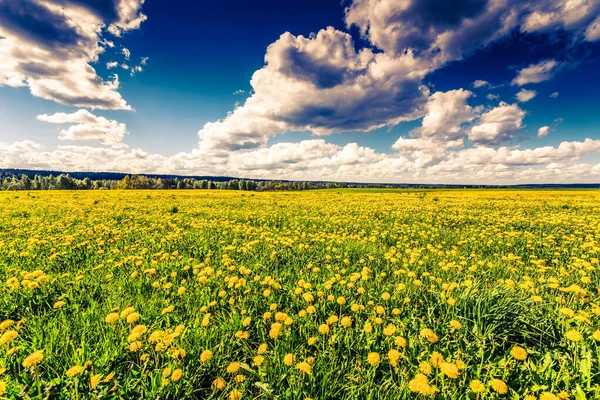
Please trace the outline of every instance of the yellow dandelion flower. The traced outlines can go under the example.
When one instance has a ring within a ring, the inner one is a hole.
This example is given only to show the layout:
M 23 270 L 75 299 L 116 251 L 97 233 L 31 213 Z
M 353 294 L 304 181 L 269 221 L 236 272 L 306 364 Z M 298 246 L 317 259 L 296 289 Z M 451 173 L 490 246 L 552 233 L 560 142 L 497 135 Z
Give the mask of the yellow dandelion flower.
M 90 382 L 89 384 L 91 389 L 94 390 L 100 383 L 102 379 L 102 375 L 100 374 L 95 374 L 90 377 Z
M 400 358 L 401 355 L 399 351 L 395 349 L 390 349 L 388 352 L 388 359 L 391 366 L 396 367 Z
M 212 382 L 211 387 L 214 389 L 220 390 L 224 389 L 226 385 L 225 381 L 221 378 L 217 378 Z
M 264 343 L 260 345 L 259 346 L 257 350 L 257 354 L 261 355 L 266 353 L 268 348 L 268 345 L 265 343 Z
M 516 359 L 521 361 L 526 360 L 528 355 L 526 350 L 523 348 L 519 346 L 514 346 L 510 353 L 512 357 Z
M 231 374 L 236 374 L 240 367 L 240 363 L 238 362 L 231 362 L 227 367 L 226 371 Z
M 40 363 L 43 359 L 43 351 L 41 350 L 37 350 L 32 353 L 25 358 L 23 362 L 23 367 L 28 368 L 33 367 Z
M 570 330 L 565 333 L 565 338 L 571 341 L 576 342 L 580 341 L 583 338 L 580 332 L 576 330 Z
M 108 323 L 112 323 L 116 322 L 119 318 L 119 316 L 117 313 L 113 312 L 113 313 L 108 314 L 105 319 L 106 322 Z
M 452 379 L 454 379 L 458 378 L 459 372 L 459 370 L 456 364 L 453 363 L 443 362 L 440 365 L 440 370 L 443 374 Z
M 74 377 L 80 374 L 84 369 L 82 366 L 78 365 L 77 365 L 70 368 L 68 369 L 66 373 L 68 377 Z
M 310 364 L 308 362 L 304 361 L 297 364 L 296 367 L 298 369 L 303 373 L 310 375 L 312 374 L 312 368 Z
M 485 389 L 485 385 L 479 380 L 472 380 L 469 385 L 470 389 L 474 392 L 476 393 L 480 393 L 484 391 Z
M 55 301 L 53 308 L 56 309 L 61 308 L 67 303 L 64 301 L 57 301 L 56 303 Z
M 379 365 L 380 361 L 380 357 L 379 353 L 375 352 L 370 352 L 368 355 L 367 359 L 369 363 L 370 364 L 375 367 Z
M 283 361 L 285 365 L 290 366 L 294 363 L 295 359 L 295 357 L 293 354 L 289 353 L 285 355 Z
M 180 380 L 183 374 L 183 372 L 181 369 L 177 369 L 172 372 L 171 379 L 174 382 L 176 382 Z
M 211 359 L 213 355 L 212 351 L 208 350 L 205 350 L 201 353 L 200 358 L 201 362 L 205 363 Z
M 12 330 L 9 330 L 5 332 L 0 337 L 0 346 L 5 344 L 13 340 L 17 337 L 18 337 L 18 333 L 16 331 Z
M 505 382 L 499 379 L 492 379 L 490 383 L 491 388 L 497 393 L 502 395 L 507 393 L 508 391 L 508 387 Z

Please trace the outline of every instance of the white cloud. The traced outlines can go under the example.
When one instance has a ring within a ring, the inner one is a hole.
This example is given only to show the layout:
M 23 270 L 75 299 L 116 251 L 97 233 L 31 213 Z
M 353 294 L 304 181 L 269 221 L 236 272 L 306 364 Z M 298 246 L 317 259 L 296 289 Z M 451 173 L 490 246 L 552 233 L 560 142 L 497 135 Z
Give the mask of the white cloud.
M 475 80 L 472 84 L 473 87 L 475 88 L 479 88 L 483 87 L 490 86 L 490 84 L 488 81 L 482 80 Z
M 527 102 L 534 98 L 537 94 L 535 90 L 529 90 L 522 88 L 516 95 L 517 100 L 520 102 Z
M 559 97 L 559 92 L 554 92 L 548 97 L 555 98 Z
M 453 141 L 464 136 L 462 129 L 462 124 L 472 121 L 475 117 L 475 110 L 467 104 L 467 99 L 472 96 L 472 92 L 462 89 L 445 92 L 437 92 L 431 95 L 425 106 L 425 115 L 423 119 L 421 127 L 415 129 L 411 131 L 411 135 L 417 137 L 434 138 L 441 141 Z
M 114 120 L 109 120 L 103 117 L 99 117 L 83 109 L 70 114 L 60 112 L 50 115 L 44 114 L 38 115 L 37 119 L 45 122 L 57 124 L 77 124 L 61 130 L 59 140 L 97 140 L 101 143 L 115 148 L 126 147 L 123 142 L 123 138 L 127 133 L 127 128 L 125 124 Z
M 555 71 L 559 65 L 555 60 L 550 59 L 542 61 L 536 64 L 529 65 L 529 66 L 520 70 L 517 76 L 513 80 L 511 84 L 521 86 L 533 83 L 539 83 L 551 79 Z
M 517 132 L 523 127 L 523 119 L 527 113 L 516 104 L 508 104 L 504 102 L 500 102 L 499 106 L 492 109 L 482 114 L 477 124 L 472 127 L 468 134 L 469 140 L 478 145 L 482 145 L 499 144 L 504 141 L 512 139 Z
M 586 40 L 591 41 L 596 41 L 600 40 L 600 16 L 598 16 L 588 27 L 585 32 L 585 34 Z
M 33 95 L 66 105 L 99 109 L 132 109 L 118 92 L 118 80 L 106 81 L 99 77 L 91 64 L 97 62 L 100 55 L 106 47 L 111 47 L 113 43 L 101 38 L 104 28 L 120 34 L 131 29 L 137 29 L 146 16 L 139 11 L 144 0 L 107 0 L 101 3 L 78 0 L 21 0 L 0 2 L 0 36 L 4 37 L 0 47 L 0 86 L 28 86 Z
M 124 56 L 125 60 L 129 60 L 131 55 L 131 54 L 130 50 L 124 47 L 122 49 L 122 53 Z
M 543 0 L 545 1 L 533 2 L 536 4 L 528 7 L 531 12 L 525 16 L 520 30 L 527 32 L 531 32 L 546 31 L 557 28 L 561 28 L 572 31 L 581 32 L 586 29 L 589 30 L 593 19 L 597 16 L 600 11 L 600 2 L 593 0 Z M 586 31 L 585 40 L 590 40 Z
M 499 99 L 499 95 L 490 93 L 489 92 L 486 96 L 487 99 L 490 100 L 495 100 Z
M 495 183 L 596 181 L 600 176 L 600 165 L 580 163 L 579 158 L 585 155 L 600 153 L 600 140 L 587 139 L 583 141 L 562 142 L 557 146 L 549 146 L 527 149 L 512 147 L 439 148 L 421 145 L 429 138 L 405 139 L 415 144 L 410 150 L 408 143 L 400 154 L 387 154 L 353 143 L 342 146 L 329 143 L 322 139 L 309 140 L 298 143 L 280 143 L 260 149 L 230 153 L 226 158 L 209 158 L 197 151 L 182 153 L 169 157 L 145 152 L 140 149 L 97 148 L 86 146 L 58 146 L 55 150 L 45 151 L 40 144 L 29 141 L 16 142 L 11 144 L 0 144 L 0 167 L 50 169 L 72 171 L 98 170 L 98 165 L 103 165 L 103 170 L 137 173 L 162 173 L 240 176 L 254 178 L 330 180 L 372 182 L 392 182 Z
M 549 132 L 549 126 L 543 126 L 539 128 L 537 134 L 537 138 L 541 138 L 547 136 Z
M 108 62 L 106 63 L 106 67 L 107 69 L 111 69 L 115 68 L 119 65 L 118 62 L 114 61 L 110 62 Z
M 265 145 L 269 137 L 289 130 L 310 131 L 318 135 L 351 130 L 366 131 L 404 121 L 416 119 L 422 115 L 421 108 L 427 98 L 428 88 L 420 83 L 428 71 L 427 64 L 408 53 L 395 57 L 365 49 L 357 52 L 349 35 L 329 27 L 308 38 L 285 33 L 275 42 L 268 47 L 265 58 L 266 66 L 254 73 L 251 82 L 253 94 L 245 100 L 244 104 L 233 111 L 223 120 L 207 124 L 199 131 L 200 149 L 204 151 L 228 151 L 260 147 Z

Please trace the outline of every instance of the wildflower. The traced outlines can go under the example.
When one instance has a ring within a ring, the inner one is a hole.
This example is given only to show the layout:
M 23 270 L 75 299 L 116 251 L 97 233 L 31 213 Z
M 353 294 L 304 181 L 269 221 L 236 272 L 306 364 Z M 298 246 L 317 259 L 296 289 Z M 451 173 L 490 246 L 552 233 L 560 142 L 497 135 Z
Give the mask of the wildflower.
M 311 365 L 307 362 L 304 361 L 297 364 L 296 367 L 297 368 L 302 372 L 308 375 L 311 375 L 312 373 L 312 369 Z
M 162 309 L 161 313 L 162 315 L 173 312 L 174 311 L 174 307 L 175 306 L 171 305 L 167 307 Z
M 292 365 L 295 359 L 295 357 L 293 354 L 289 353 L 285 355 L 283 361 L 285 365 L 290 366 Z
M 231 362 L 227 367 L 227 372 L 231 374 L 237 373 L 240 367 L 240 363 L 238 362 Z
M 9 330 L 5 332 L 0 337 L 0 346 L 5 344 L 11 341 L 17 337 L 18 335 L 19 334 L 15 331 L 13 330 Z
M 432 371 L 431 363 L 430 365 L 427 361 L 423 361 L 419 364 L 419 368 L 420 372 L 426 375 L 429 375 Z
M 201 353 L 200 358 L 201 362 L 205 363 L 205 362 L 209 361 L 212 357 L 212 351 L 208 350 L 205 350 Z
M 580 332 L 576 330 L 569 330 L 571 331 L 567 331 L 565 334 L 566 339 L 571 340 L 569 341 L 577 342 L 581 340 L 582 338 L 582 336 Z
M 370 364 L 375 367 L 379 365 L 380 361 L 380 357 L 379 353 L 375 352 L 370 352 L 368 355 L 367 359 L 369 363 Z
M 518 360 L 523 361 L 527 359 L 527 351 L 523 348 L 519 346 L 514 346 L 510 353 L 512 357 Z
M 249 337 L 249 333 L 244 331 L 240 331 L 236 332 L 235 336 L 240 339 L 248 339 Z
M 240 400 L 242 397 L 242 393 L 238 390 L 237 389 L 233 389 L 230 394 L 229 397 L 230 400 Z
M 14 324 L 14 321 L 9 319 L 6 320 L 5 320 L 1 323 L 0 324 L 0 331 L 2 331 L 6 329 Z
M 139 320 L 140 316 L 140 314 L 136 312 L 130 313 L 132 314 L 127 315 L 126 319 L 129 324 L 132 324 Z
M 490 385 L 495 392 L 502 395 L 507 393 L 508 392 L 508 388 L 506 384 L 502 380 L 498 379 L 492 379 L 490 383 Z
M 182 370 L 181 369 L 178 369 L 174 370 L 171 376 L 171 380 L 174 382 L 176 382 L 180 380 L 183 374 Z
M 472 391 L 476 393 L 480 393 L 484 391 L 485 389 L 485 385 L 479 380 L 472 380 L 469 386 Z
M 457 320 L 451 320 L 450 323 L 450 327 L 455 330 L 460 330 L 462 328 L 462 324 Z
M 549 392 L 544 392 L 540 394 L 539 399 L 540 400 L 557 400 L 560 398 Z
M 102 379 L 102 375 L 98 374 L 95 374 L 90 377 L 90 387 L 93 391 L 98 386 Z
M 135 341 L 131 343 L 130 344 L 129 349 L 131 352 L 135 352 L 139 351 L 142 347 L 143 346 L 141 342 L 139 341 Z
M 425 328 L 420 331 L 420 336 L 424 338 L 429 341 L 429 342 L 434 343 L 438 341 L 438 337 L 431 329 Z
M 6 388 L 6 383 L 4 381 L 0 380 L 0 396 L 5 394 L 7 389 Z
M 596 330 L 592 335 L 592 338 L 597 341 L 600 341 L 600 330 Z
M 264 357 L 262 355 L 258 355 L 254 357 L 253 360 L 254 365 L 259 366 L 264 362 Z
M 261 355 L 266 353 L 268 347 L 266 343 L 264 343 L 260 345 L 257 350 L 257 354 Z
M 437 368 L 444 362 L 444 357 L 438 352 L 432 352 L 431 356 L 430 357 L 430 361 L 433 366 Z
M 350 327 L 352 325 L 352 321 L 350 317 L 346 316 L 343 316 L 341 320 L 341 325 L 344 327 Z
M 224 389 L 225 385 L 226 385 L 225 381 L 221 378 L 215 378 L 217 379 L 213 380 L 212 385 L 211 385 L 213 389 L 221 390 Z
M 134 308 L 132 307 L 127 307 L 121 312 L 120 317 L 123 318 L 127 318 L 130 314 L 134 312 Z
M 56 309 L 63 307 L 66 303 L 65 301 L 57 301 L 56 303 L 55 301 L 53 308 Z
M 113 313 L 108 314 L 105 319 L 106 322 L 108 323 L 112 323 L 116 322 L 119 318 L 119 316 L 117 313 L 113 312 Z
M 396 367 L 400 358 L 400 354 L 401 355 L 399 351 L 395 349 L 390 349 L 388 352 L 388 359 L 391 366 Z
M 23 364 L 24 367 L 27 368 L 33 367 L 40 363 L 43 359 L 43 351 L 41 350 L 37 350 L 32 353 L 24 359 Z
M 440 371 L 445 375 L 452 379 L 456 379 L 457 378 L 459 374 L 459 370 L 457 366 L 455 364 L 446 362 L 442 362 L 440 365 Z
M 325 324 L 321 324 L 319 327 L 319 333 L 325 335 L 329 333 L 329 325 Z
M 70 368 L 69 369 L 66 373 L 68 377 L 72 378 L 78 375 L 82 372 L 84 368 L 82 366 L 78 365 L 77 365 Z

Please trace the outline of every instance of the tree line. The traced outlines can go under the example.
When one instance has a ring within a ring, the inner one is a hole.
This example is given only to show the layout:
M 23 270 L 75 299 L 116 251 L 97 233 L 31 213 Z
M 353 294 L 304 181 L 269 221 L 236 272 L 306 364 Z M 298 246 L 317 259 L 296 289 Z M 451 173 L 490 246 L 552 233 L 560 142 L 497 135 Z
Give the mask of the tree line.
M 140 175 L 127 175 L 120 180 L 114 179 L 91 179 L 87 177 L 80 179 L 75 178 L 68 174 L 62 173 L 56 176 L 51 174 L 46 176 L 37 174 L 32 178 L 24 173 L 20 175 L 8 173 L 0 177 L 0 190 L 117 190 L 140 189 L 211 189 L 257 191 L 282 191 L 289 190 L 294 191 L 316 189 L 350 187 L 346 184 L 331 182 L 283 181 L 240 179 L 232 179 L 224 181 L 191 178 L 165 178 Z

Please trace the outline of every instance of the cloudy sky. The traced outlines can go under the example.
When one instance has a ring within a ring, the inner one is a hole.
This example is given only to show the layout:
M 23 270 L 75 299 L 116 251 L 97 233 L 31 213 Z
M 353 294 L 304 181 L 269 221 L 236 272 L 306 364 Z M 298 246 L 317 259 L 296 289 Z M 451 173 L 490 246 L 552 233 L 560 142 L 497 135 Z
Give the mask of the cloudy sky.
M 484 183 L 600 182 L 600 0 L 349 0 L 257 1 L 61 0 L 0 0 L 0 168 L 52 169 L 66 171 L 106 171 L 236 176 L 250 178 L 300 179 L 375 182 Z

